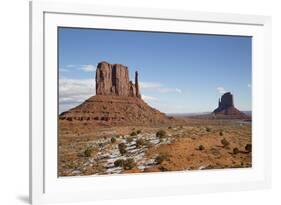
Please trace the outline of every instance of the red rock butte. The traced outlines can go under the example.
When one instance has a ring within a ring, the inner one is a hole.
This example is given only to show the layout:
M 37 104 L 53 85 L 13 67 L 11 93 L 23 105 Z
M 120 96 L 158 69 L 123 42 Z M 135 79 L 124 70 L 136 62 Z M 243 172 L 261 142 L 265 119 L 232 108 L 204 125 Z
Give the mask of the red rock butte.
M 88 122 L 92 125 L 132 125 L 156 124 L 171 123 L 174 119 L 165 115 L 165 114 L 151 107 L 141 99 L 141 96 L 138 78 L 138 71 L 135 72 L 135 82 L 129 81 L 129 68 L 120 64 L 110 64 L 103 61 L 98 64 L 96 71 L 96 95 L 91 97 L 76 107 L 60 114 L 59 118 L 61 122 L 72 122 L 70 123 L 79 122 Z
M 233 95 L 229 92 L 226 93 L 225 92 L 219 100 L 218 105 L 218 106 L 213 112 L 214 115 L 218 117 L 227 118 L 249 118 L 246 114 L 240 111 L 236 108 L 235 108 L 234 104 Z
M 120 64 L 110 64 L 106 62 L 100 62 L 97 67 L 96 74 L 96 95 L 111 95 L 115 96 L 132 97 L 136 97 L 141 98 L 138 81 L 138 73 L 136 70 L 135 75 L 135 83 L 129 80 L 129 74 L 128 67 L 124 66 Z

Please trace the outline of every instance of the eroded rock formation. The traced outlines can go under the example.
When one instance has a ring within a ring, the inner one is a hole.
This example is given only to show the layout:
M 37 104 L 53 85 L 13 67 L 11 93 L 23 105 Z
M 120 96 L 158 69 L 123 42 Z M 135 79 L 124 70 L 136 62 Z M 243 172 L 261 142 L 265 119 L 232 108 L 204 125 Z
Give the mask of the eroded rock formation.
M 231 118 L 247 118 L 248 116 L 244 113 L 240 111 L 236 108 L 235 109 L 234 103 L 233 96 L 230 92 L 226 92 L 228 93 L 223 94 L 221 98 L 219 99 L 218 106 L 213 112 L 215 115 L 219 116 L 223 116 Z
M 120 64 L 110 64 L 106 62 L 100 62 L 97 67 L 96 74 L 96 95 L 111 95 L 115 96 L 132 97 L 136 97 L 141 98 L 138 81 L 138 74 L 136 71 L 135 76 L 135 84 L 131 81 L 129 81 L 129 74 L 128 67 L 124 66 Z
M 215 113 L 220 112 L 224 110 L 226 110 L 231 107 L 234 107 L 233 96 L 230 92 L 226 92 L 228 93 L 223 94 L 221 98 L 219 99 L 218 108 L 214 111 Z
M 110 64 L 106 62 L 102 62 L 98 64 L 96 72 L 96 96 L 93 96 L 86 100 L 78 106 L 60 114 L 60 123 L 66 124 L 80 122 L 85 123 L 89 123 L 90 126 L 109 125 L 144 125 L 161 124 L 166 123 L 170 125 L 174 119 L 168 117 L 163 113 L 151 107 L 141 99 L 141 97 L 138 79 L 138 72 L 135 72 L 135 83 L 129 80 L 129 74 L 128 67 L 118 64 Z
M 170 123 L 171 121 L 165 114 L 151 107 L 141 99 L 136 97 L 125 97 L 105 95 L 97 95 L 91 97 L 81 104 L 74 108 L 61 114 L 59 119 L 66 122 L 87 122 L 92 124 L 90 125 L 148 125 L 157 124 Z

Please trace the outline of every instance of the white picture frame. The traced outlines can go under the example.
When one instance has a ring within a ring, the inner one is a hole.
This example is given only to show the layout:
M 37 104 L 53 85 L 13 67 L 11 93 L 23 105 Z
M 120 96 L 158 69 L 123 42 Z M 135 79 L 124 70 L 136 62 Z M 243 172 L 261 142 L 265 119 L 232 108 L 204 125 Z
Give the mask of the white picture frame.
M 235 191 L 266 188 L 271 187 L 271 42 L 271 18 L 264 16 L 229 14 L 172 10 L 130 8 L 101 6 L 86 4 L 43 2 L 30 2 L 30 125 L 30 203 L 39 204 L 54 202 L 67 202 L 135 197 L 158 196 L 226 191 Z M 57 36 L 56 29 L 60 26 L 135 30 L 158 31 L 236 35 L 245 35 L 253 37 L 253 81 L 252 85 L 253 97 L 253 167 L 248 169 L 195 171 L 196 172 L 179 172 L 144 174 L 135 174 L 115 176 L 81 177 L 57 178 L 57 126 L 56 122 L 57 114 L 57 93 L 53 91 L 57 89 Z

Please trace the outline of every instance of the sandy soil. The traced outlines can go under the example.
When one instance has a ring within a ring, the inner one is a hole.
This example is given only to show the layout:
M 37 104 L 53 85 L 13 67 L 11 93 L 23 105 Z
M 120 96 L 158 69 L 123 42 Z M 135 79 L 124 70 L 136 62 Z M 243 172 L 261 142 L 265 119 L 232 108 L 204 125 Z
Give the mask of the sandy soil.
M 70 124 L 67 122 L 60 122 L 59 139 L 59 176 L 99 175 L 108 174 L 136 173 L 149 172 L 195 170 L 252 167 L 251 136 L 251 123 L 237 120 L 217 120 L 195 119 L 185 119 L 185 122 L 178 125 L 145 127 L 139 126 L 107 127 L 93 127 L 89 124 L 82 123 Z

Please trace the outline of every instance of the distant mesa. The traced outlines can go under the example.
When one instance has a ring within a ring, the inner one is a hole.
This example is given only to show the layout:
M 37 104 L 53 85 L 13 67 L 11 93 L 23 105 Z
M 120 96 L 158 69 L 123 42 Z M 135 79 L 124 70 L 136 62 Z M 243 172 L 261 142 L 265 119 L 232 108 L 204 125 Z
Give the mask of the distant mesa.
M 141 99 L 141 96 L 138 78 L 138 71 L 135 72 L 135 82 L 129 81 L 129 68 L 120 64 L 110 64 L 104 61 L 97 64 L 96 75 L 96 95 L 91 97 L 78 106 L 60 114 L 59 118 L 61 122 L 88 122 L 92 125 L 133 125 L 156 124 L 171 123 L 174 119 L 165 115 L 165 114 L 151 107 Z
M 233 118 L 240 118 L 244 119 L 245 118 L 249 118 L 246 114 L 240 111 L 236 108 L 235 109 L 234 103 L 233 96 L 230 92 L 226 92 L 228 93 L 223 94 L 221 98 L 219 99 L 218 106 L 213 112 L 214 115 L 218 117 Z
M 218 108 L 214 110 L 214 113 L 217 114 L 221 113 L 224 114 L 231 114 L 227 112 L 229 111 L 229 108 L 234 108 L 233 97 L 233 96 L 230 92 L 226 92 L 228 93 L 223 94 L 221 98 L 219 98 L 218 107 Z

